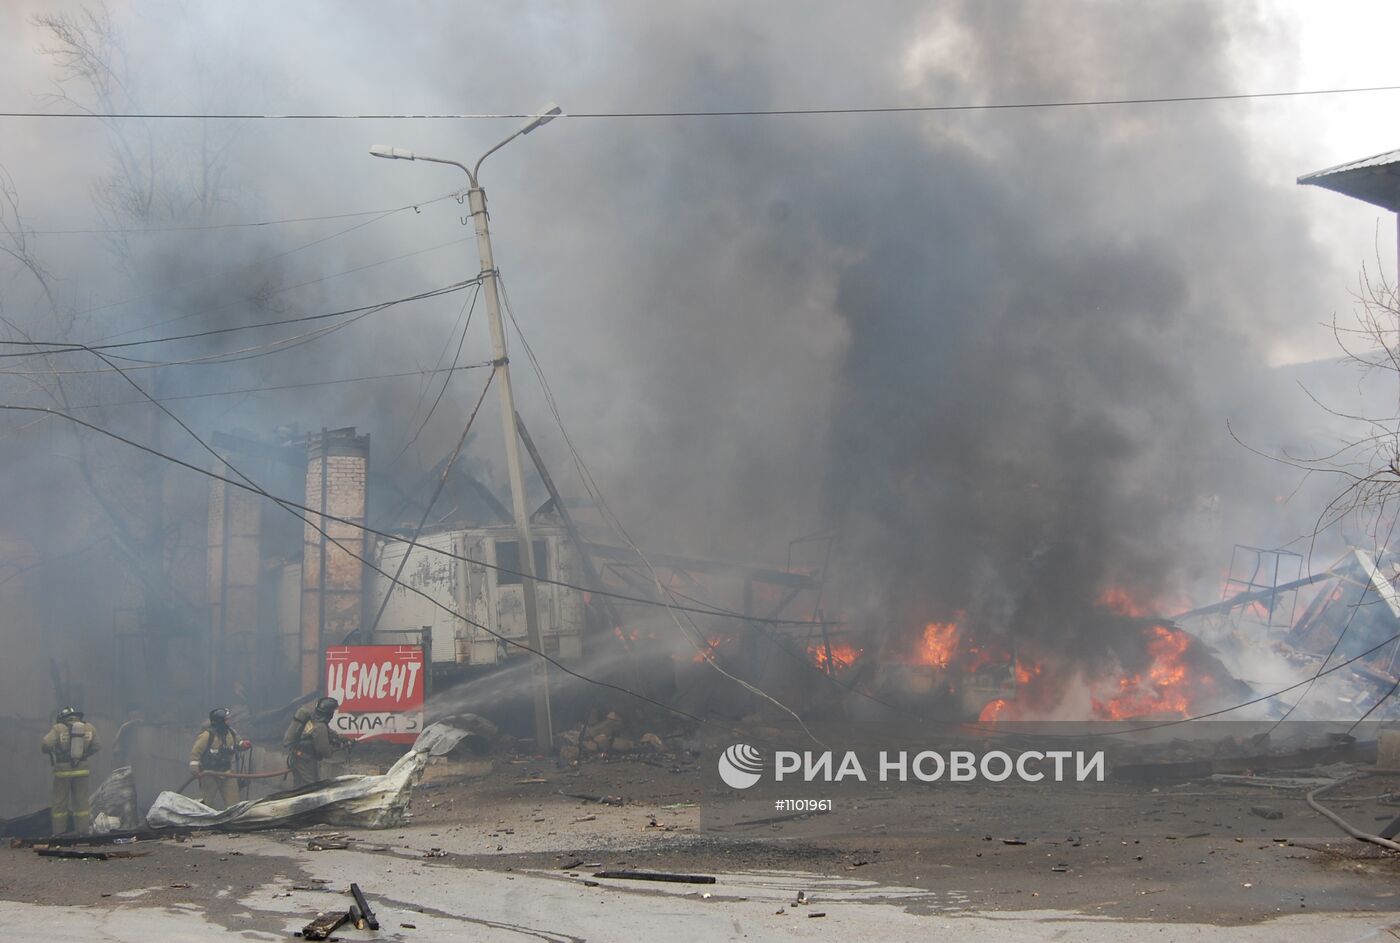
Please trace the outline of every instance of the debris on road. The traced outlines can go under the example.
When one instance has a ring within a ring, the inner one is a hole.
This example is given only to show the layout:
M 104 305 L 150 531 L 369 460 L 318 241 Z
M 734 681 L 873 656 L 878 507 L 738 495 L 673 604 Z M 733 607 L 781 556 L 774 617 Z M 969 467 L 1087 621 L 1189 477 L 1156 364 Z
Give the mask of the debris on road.
M 147 814 L 148 825 L 158 826 L 208 827 L 222 830 L 239 831 L 312 824 L 365 828 L 388 828 L 403 822 L 411 794 L 420 779 L 430 757 L 449 753 L 469 732 L 437 722 L 424 729 L 411 748 L 383 775 L 343 775 L 234 805 L 219 812 L 194 799 L 168 791 L 159 794 Z
M 1327 783 L 1331 779 L 1323 777 L 1279 776 L 1264 776 L 1216 773 L 1208 777 L 1205 781 L 1222 785 L 1242 786 L 1292 792 L 1305 791 Z
M 307 849 L 311 851 L 338 850 L 347 850 L 350 846 L 348 836 L 341 833 L 330 834 L 313 836 L 307 842 Z
M 66 848 L 37 847 L 33 849 L 38 856 L 77 860 L 96 860 L 103 861 L 111 859 L 126 859 L 146 856 L 149 852 L 137 852 L 120 850 L 109 851 L 86 850 Z
M 567 793 L 560 791 L 558 794 L 567 798 L 572 798 L 584 801 L 621 807 L 625 801 L 620 797 L 571 793 Z
M 309 940 L 323 941 L 328 939 L 332 933 L 350 920 L 348 910 L 330 913 L 321 913 L 296 934 L 304 939 Z
M 361 889 L 357 883 L 351 883 L 350 890 L 368 928 L 372 930 L 378 930 L 380 926 L 375 914 L 369 905 Z
M 90 846 L 125 844 L 138 841 L 149 841 L 169 839 L 184 841 L 190 837 L 189 830 L 181 831 L 141 829 L 143 830 L 128 830 L 97 835 L 73 835 L 63 836 L 11 838 L 10 848 Z
M 664 882 L 702 884 L 716 884 L 716 878 L 712 876 L 626 870 L 616 871 L 602 871 L 594 872 L 592 876 L 596 878 L 640 880 Z
M 1251 814 L 1267 820 L 1277 820 L 1284 818 L 1284 813 L 1280 810 L 1268 806 L 1260 805 L 1253 805 L 1249 808 Z

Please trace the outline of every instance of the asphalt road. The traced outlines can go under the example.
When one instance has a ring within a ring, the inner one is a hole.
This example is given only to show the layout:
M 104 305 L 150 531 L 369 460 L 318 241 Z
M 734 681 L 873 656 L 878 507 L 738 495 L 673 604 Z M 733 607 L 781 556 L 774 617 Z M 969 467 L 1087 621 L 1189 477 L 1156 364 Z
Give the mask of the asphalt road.
M 381 931 L 337 931 L 342 940 L 662 940 L 682 934 L 686 943 L 716 940 L 1055 940 L 1394 941 L 1400 934 L 1400 864 L 1395 857 L 1336 835 L 1294 796 L 1197 785 L 1068 793 L 1017 822 L 1005 810 L 1026 810 L 1025 797 L 997 787 L 936 795 L 904 791 L 851 803 L 839 830 L 816 818 L 719 831 L 704 824 L 705 788 L 698 778 L 638 762 L 599 763 L 572 770 L 537 769 L 537 761 L 498 759 L 434 765 L 413 803 L 414 823 L 399 829 L 351 832 L 347 850 L 309 851 L 307 839 L 328 829 L 192 837 L 122 846 L 143 856 L 99 861 L 53 860 L 19 848 L 0 848 L 0 934 L 4 939 L 162 941 L 207 940 L 224 934 L 250 940 L 287 940 L 321 910 L 347 909 L 349 882 L 361 884 L 380 914 Z M 593 877 L 594 870 L 622 868 L 709 874 L 713 885 L 663 884 Z M 1393 807 L 1368 807 L 1360 795 L 1339 801 L 1358 822 Z M 622 796 L 621 806 L 585 802 L 559 793 Z M 1264 821 L 1249 810 L 1265 800 L 1285 815 Z M 1014 828 L 1019 844 L 1001 840 Z M 923 815 L 940 827 L 919 827 Z

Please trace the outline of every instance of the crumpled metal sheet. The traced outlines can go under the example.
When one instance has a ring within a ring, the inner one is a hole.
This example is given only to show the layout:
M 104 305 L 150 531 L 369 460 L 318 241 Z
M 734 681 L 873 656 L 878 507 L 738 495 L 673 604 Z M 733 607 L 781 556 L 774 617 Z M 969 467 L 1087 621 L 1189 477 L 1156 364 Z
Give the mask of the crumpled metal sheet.
M 134 829 L 140 827 L 135 780 L 130 765 L 116 768 L 90 796 L 93 834 L 103 834 L 122 829 Z
M 430 756 L 446 754 L 469 733 L 441 723 L 428 726 L 420 735 L 410 750 L 383 775 L 371 776 L 351 775 L 341 776 L 253 800 L 246 800 L 219 812 L 181 793 L 166 791 L 159 794 L 146 815 L 150 827 L 214 828 L 237 831 L 316 824 L 375 829 L 392 827 L 403 822 L 413 786 L 417 784 Z

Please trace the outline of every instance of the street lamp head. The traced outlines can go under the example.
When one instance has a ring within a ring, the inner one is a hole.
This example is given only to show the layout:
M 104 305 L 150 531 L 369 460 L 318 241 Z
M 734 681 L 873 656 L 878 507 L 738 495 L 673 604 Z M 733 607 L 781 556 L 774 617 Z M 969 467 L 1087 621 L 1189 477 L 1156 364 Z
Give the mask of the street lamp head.
M 556 103 L 551 102 L 545 106 L 525 123 L 519 131 L 523 136 L 540 127 L 562 114 L 562 108 Z
M 372 145 L 369 150 L 371 155 L 379 158 L 412 160 L 416 159 L 414 153 L 410 150 L 384 145 Z

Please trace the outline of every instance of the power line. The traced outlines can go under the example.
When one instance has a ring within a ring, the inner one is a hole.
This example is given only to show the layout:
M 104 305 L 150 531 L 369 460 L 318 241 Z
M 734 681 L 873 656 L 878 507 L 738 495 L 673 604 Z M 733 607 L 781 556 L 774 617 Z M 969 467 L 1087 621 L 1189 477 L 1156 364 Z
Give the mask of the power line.
M 328 379 L 295 383 L 180 394 L 152 397 L 158 402 L 163 402 L 261 393 L 311 388 L 341 384 L 399 378 L 429 376 L 457 371 L 475 370 L 495 366 L 490 362 L 480 362 L 451 367 L 445 367 L 381 374 Z M 91 409 L 133 405 L 144 405 L 149 403 L 149 399 L 132 399 L 107 402 L 70 405 L 69 409 Z
M 1203 720 L 1230 713 L 1252 705 L 1266 701 L 1305 686 L 1310 690 L 1313 683 L 1319 679 L 1370 655 L 1389 644 L 1400 639 L 1400 633 L 1374 647 L 1329 669 L 1324 666 L 1309 678 L 1279 690 L 1221 709 L 1193 716 L 1148 724 L 1128 729 L 1087 734 L 1086 737 L 1112 736 L 1160 729 Z M 514 315 L 510 305 L 508 293 L 502 284 L 502 291 L 506 309 L 511 319 L 512 324 L 526 351 L 527 355 L 544 390 L 545 396 L 562 434 L 576 462 L 580 467 L 579 472 L 585 479 L 585 486 L 596 501 L 601 503 L 600 510 L 604 512 L 617 528 L 621 528 L 620 524 L 602 499 L 601 494 L 593 496 L 591 474 L 582 463 L 582 458 L 574 447 L 563 425 L 551 390 L 540 366 Z M 852 685 L 840 684 L 849 690 L 874 702 L 892 708 L 896 707 L 879 698 L 861 690 Z M 760 620 L 738 614 L 733 614 L 739 618 L 756 624 L 773 623 L 773 620 Z M 1362 721 L 1396 690 L 1392 689 L 1375 704 L 1361 719 Z M 650 571 L 650 566 L 642 552 L 627 538 L 624 531 L 624 536 Z M 673 599 L 680 594 L 674 590 L 662 587 L 658 579 L 657 583 L 658 589 L 664 589 Z M 1333 647 L 1333 653 L 1340 642 L 1341 636 Z M 1290 714 L 1297 703 L 1288 709 Z M 674 607 L 679 610 L 686 611 L 684 607 Z M 706 660 L 713 663 L 706 652 Z M 1396 688 L 1400 688 L 1400 682 L 1397 682 Z M 1345 635 L 1345 627 L 1340 634 Z M 1359 719 L 1352 729 L 1360 723 Z M 977 727 L 981 725 L 963 725 Z M 1331 652 L 1328 657 L 1330 661 Z
M 1222 709 L 1178 719 L 1153 723 L 1125 729 L 1083 735 L 1087 737 L 1111 736 L 1155 730 L 1203 720 L 1219 716 L 1272 699 L 1286 693 L 1311 684 L 1319 678 L 1329 675 L 1362 659 L 1399 640 L 1399 632 L 1369 649 L 1349 659 L 1289 686 Z
M 410 447 L 414 445 L 434 414 L 445 394 L 454 374 L 450 369 L 439 391 L 436 398 L 410 439 L 406 441 L 389 464 L 390 468 L 394 467 Z M 480 294 L 480 279 L 478 279 L 478 288 L 469 300 L 469 305 L 464 302 L 464 310 L 459 312 L 458 320 L 460 324 L 465 314 L 465 321 L 453 358 L 452 367 L 458 364 L 472 320 L 477 300 Z M 414 409 L 415 416 L 426 395 L 429 384 L 424 383 L 418 402 Z M 445 347 L 437 362 L 440 366 L 447 350 Z M 457 330 L 454 325 L 453 334 Z M 451 333 L 448 339 L 450 345 Z
M 247 228 L 257 228 L 277 225 L 338 220 L 370 216 L 385 216 L 411 209 L 415 210 L 455 195 L 449 194 L 425 202 L 372 210 L 336 214 L 214 224 L 135 227 L 54 229 L 46 230 L 27 228 L 23 231 L 28 235 L 134 234 L 210 231 Z
M 402 208 L 387 211 L 334 232 L 286 250 L 256 259 L 234 270 L 243 271 L 281 259 L 371 225 L 383 219 L 411 207 L 407 205 Z M 129 305 L 162 297 L 162 292 L 157 291 L 138 297 L 109 303 L 88 309 L 88 313 Z M 458 190 L 421 203 L 410 205 L 414 209 L 458 196 Z M 171 321 L 162 321 L 110 335 L 103 340 L 151 327 L 159 326 Z M 175 283 L 181 285 L 195 284 L 197 278 Z M 186 316 L 170 320 L 181 320 Z
M 783 109 L 728 109 L 651 111 L 569 112 L 555 117 L 578 119 L 639 119 L 803 116 L 839 116 L 873 114 L 904 114 L 1165 104 L 1274 99 L 1399 91 L 1400 85 L 1375 86 L 1192 95 L 971 104 L 797 108 Z M 468 120 L 525 119 L 536 117 L 533 113 L 210 113 L 0 111 L 0 118 L 134 120 Z
M 454 449 L 447 460 L 435 489 L 430 497 L 401 557 L 397 568 L 374 617 L 368 628 L 367 637 L 372 638 L 386 610 L 394 588 L 401 585 L 401 577 L 412 551 L 418 546 L 418 541 L 436 503 L 451 476 L 452 470 L 466 442 L 474 421 L 498 371 L 492 369 L 470 414 Z M 525 591 L 533 591 L 533 587 L 527 587 Z
M 315 515 L 325 521 L 345 524 L 369 534 L 401 542 L 401 538 L 369 527 L 358 522 L 336 516 L 275 496 L 259 487 L 234 480 L 53 408 L 0 403 L 0 411 L 30 412 L 59 417 L 186 469 L 266 498 L 281 506 Z M 1297 683 L 1225 708 L 1198 715 L 1118 730 L 1081 734 L 1082 738 L 1122 735 L 1165 728 L 1216 717 L 1269 700 L 1309 684 L 1321 677 L 1332 674 L 1376 652 L 1400 639 L 1399 632 L 1357 655 Z M 710 722 L 620 686 L 587 677 L 563 665 L 547 654 L 535 651 L 527 645 L 500 635 L 452 609 L 422 590 L 407 584 L 397 584 L 409 591 L 422 596 L 449 614 L 483 630 L 513 646 L 542 657 L 566 673 L 585 681 L 617 690 L 702 723 Z M 649 605 L 659 605 L 674 610 L 722 616 L 728 613 L 679 606 L 543 578 L 535 577 L 536 582 L 553 585 Z M 476 560 L 426 545 L 420 545 L 422 549 L 500 572 L 523 576 L 522 572 Z M 743 616 L 744 621 L 762 624 L 820 624 L 812 621 L 782 620 Z M 391 580 L 389 574 L 327 535 L 329 539 L 348 554 Z M 308 525 L 324 533 L 318 526 L 307 519 Z M 959 725 L 981 729 L 980 725 Z
M 711 722 L 643 694 L 613 683 L 589 677 L 564 665 L 556 658 L 506 636 L 453 610 L 423 590 L 400 582 L 398 575 L 390 577 L 386 571 L 349 548 L 306 515 L 294 510 L 285 503 L 275 498 L 206 442 L 175 414 L 152 398 L 143 388 L 107 359 L 101 352 L 93 351 L 93 355 L 118 371 L 124 380 L 150 401 L 226 468 L 247 483 L 243 485 L 226 478 L 228 484 L 234 484 L 274 501 L 348 555 L 391 580 L 393 584 L 414 592 L 431 601 L 450 615 L 486 632 L 504 643 L 539 656 L 565 673 L 586 682 L 618 691 L 705 725 Z M 324 506 L 314 513 L 324 522 L 327 518 Z M 482 400 L 486 392 L 483 388 Z
M 457 291 L 475 284 L 479 285 L 482 279 L 478 277 L 439 288 L 392 300 L 340 310 L 271 321 L 232 326 L 185 334 L 114 343 L 83 344 L 78 342 L 54 341 L 24 341 L 0 340 L 0 346 L 46 347 L 50 349 L 0 354 L 0 358 L 37 356 L 54 353 L 88 352 L 100 350 L 107 351 L 139 346 L 196 339 L 270 327 L 275 327 L 376 311 L 401 304 L 430 298 Z
M 181 360 L 153 361 L 113 354 L 110 356 L 136 365 L 126 369 L 152 369 L 201 364 L 222 364 L 238 362 L 278 353 L 301 346 L 349 326 L 375 313 L 400 304 L 440 296 L 462 290 L 476 283 L 476 278 L 463 282 L 389 302 L 385 302 L 359 309 L 351 309 L 354 313 L 346 319 L 315 330 L 263 344 Z M 25 376 L 46 376 L 83 375 L 120 372 L 120 368 L 110 366 L 105 368 L 96 368 L 69 370 L 15 371 L 0 371 L 0 375 Z M 46 355 L 77 350 L 99 353 L 99 347 L 70 343 L 67 347 L 20 354 L 0 354 L 0 357 Z M 35 342 L 6 341 L 1 343 L 21 345 Z
M 514 314 L 505 285 L 501 279 L 501 291 L 506 310 L 537 377 L 557 424 L 573 456 L 585 486 L 598 509 L 636 555 L 650 576 L 678 632 L 712 669 L 750 693 L 766 701 L 791 716 L 806 735 L 819 745 L 826 746 L 811 731 L 798 713 L 758 686 L 733 674 L 714 659 L 712 647 L 691 615 L 678 607 L 665 604 L 666 596 L 673 604 L 677 598 L 675 592 L 663 584 L 651 562 L 627 532 L 602 495 L 566 430 L 548 381 Z M 682 614 L 696 637 L 692 638 L 680 621 Z
M 400 535 L 377 529 L 351 519 L 323 513 L 319 510 L 288 499 L 279 497 L 201 467 L 60 410 L 49 407 L 0 403 L 0 411 L 39 413 L 62 418 L 102 435 L 204 476 L 265 497 L 276 503 L 313 514 L 327 521 L 344 525 L 385 540 L 402 543 L 405 539 Z M 735 618 L 724 610 L 675 605 L 595 587 L 590 587 L 535 575 L 534 581 L 541 584 L 552 585 L 648 606 L 661 607 L 702 615 Z M 522 571 L 470 557 L 426 544 L 420 544 L 418 549 L 501 573 L 524 578 L 528 575 Z M 839 622 L 751 617 L 741 617 L 748 621 L 774 625 L 839 625 Z
M 368 263 L 327 275 L 266 291 L 268 297 L 353 274 L 383 265 L 435 251 L 459 244 L 473 237 L 462 237 L 453 240 Z M 105 341 L 143 330 L 183 321 L 202 315 L 217 313 L 241 305 L 244 301 L 236 300 L 215 307 L 201 310 L 107 335 L 99 340 Z M 357 224 L 349 229 L 300 246 L 281 254 L 285 256 L 378 221 L 380 216 Z M 146 297 L 100 306 L 92 310 L 96 311 L 159 297 L 158 293 Z M 240 271 L 280 257 L 272 256 L 235 270 Z

